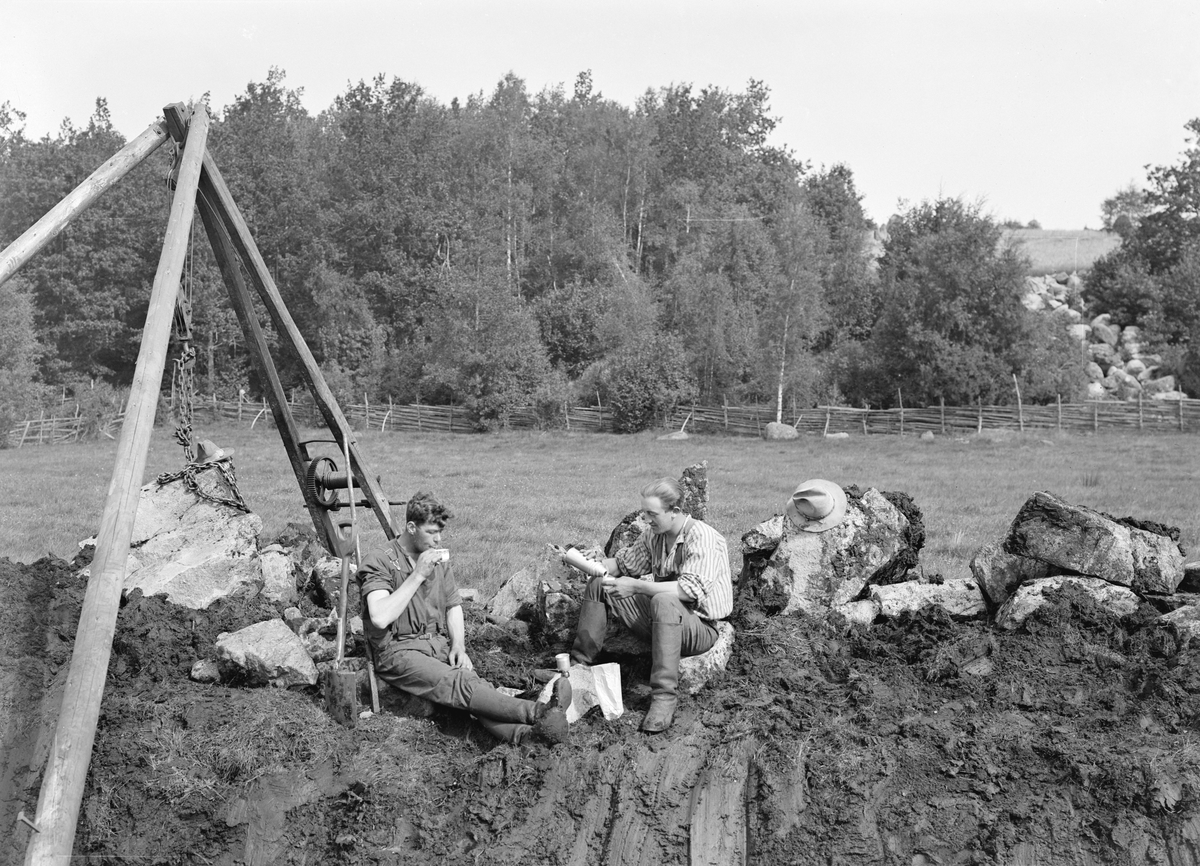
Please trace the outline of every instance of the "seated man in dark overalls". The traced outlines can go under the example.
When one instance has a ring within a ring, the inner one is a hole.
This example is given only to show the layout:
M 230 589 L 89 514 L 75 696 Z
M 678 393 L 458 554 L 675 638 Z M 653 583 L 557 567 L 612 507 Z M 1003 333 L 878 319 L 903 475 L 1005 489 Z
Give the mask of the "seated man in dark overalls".
M 366 607 L 364 630 L 373 650 L 376 675 L 396 688 L 443 706 L 468 710 L 493 734 L 506 742 L 519 743 L 532 732 L 551 743 L 564 742 L 568 733 L 565 711 L 571 700 L 570 686 L 566 678 L 559 679 L 549 705 L 504 695 L 476 674 L 466 650 L 462 601 L 452 573 L 447 550 L 441 548 L 441 534 L 452 513 L 430 493 L 416 493 L 407 504 L 405 527 L 393 542 L 364 556 L 357 573 Z

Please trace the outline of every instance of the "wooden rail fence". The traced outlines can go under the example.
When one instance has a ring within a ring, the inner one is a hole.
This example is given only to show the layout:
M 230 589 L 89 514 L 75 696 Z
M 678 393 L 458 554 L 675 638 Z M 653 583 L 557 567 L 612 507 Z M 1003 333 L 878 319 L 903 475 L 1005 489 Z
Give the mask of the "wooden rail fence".
M 1093 401 L 1035 406 L 906 407 L 902 409 L 877 409 L 830 406 L 816 407 L 784 419 L 803 434 L 916 435 L 929 431 L 937 435 L 963 435 L 991 430 L 1089 432 L 1120 430 L 1147 432 L 1200 432 L 1200 398 L 1168 401 Z M 463 407 L 373 402 L 343 405 L 346 416 L 354 427 L 389 432 L 477 432 L 471 419 Z M 123 419 L 123 412 L 101 420 L 81 414 L 78 407 L 74 414 L 28 417 L 7 432 L 7 447 L 58 444 L 100 437 L 113 438 Z M 776 418 L 773 405 L 679 407 L 670 418 L 667 427 L 701 433 L 760 437 L 767 424 Z M 195 424 L 226 423 L 273 427 L 273 418 L 265 402 L 231 401 L 198 397 L 194 405 Z M 555 420 L 557 426 L 584 432 L 612 432 L 611 410 L 601 406 L 569 406 Z M 513 410 L 509 422 L 511 428 L 530 429 L 539 426 L 539 416 L 531 406 Z M 288 403 L 299 423 L 319 424 L 316 408 L 305 400 Z

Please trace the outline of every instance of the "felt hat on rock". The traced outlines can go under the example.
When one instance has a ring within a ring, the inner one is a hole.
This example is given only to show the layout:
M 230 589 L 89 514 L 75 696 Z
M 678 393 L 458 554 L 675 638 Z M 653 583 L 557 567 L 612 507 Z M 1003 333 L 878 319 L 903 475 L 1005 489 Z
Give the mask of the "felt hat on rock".
M 232 457 L 234 453 L 233 449 L 226 450 L 221 448 L 210 440 L 200 440 L 197 444 L 196 457 L 194 462 L 197 464 L 205 464 L 228 459 Z
M 786 516 L 802 531 L 815 533 L 824 531 L 840 524 L 845 518 L 847 507 L 847 501 L 845 493 L 839 485 L 823 479 L 811 479 L 804 482 L 795 490 L 785 509 Z

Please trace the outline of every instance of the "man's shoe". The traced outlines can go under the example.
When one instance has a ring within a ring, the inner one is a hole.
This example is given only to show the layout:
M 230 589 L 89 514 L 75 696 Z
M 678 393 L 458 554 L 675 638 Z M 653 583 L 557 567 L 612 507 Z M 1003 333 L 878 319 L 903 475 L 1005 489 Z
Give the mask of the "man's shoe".
M 665 730 L 672 724 L 677 702 L 676 696 L 668 696 L 652 695 L 650 707 L 641 725 L 642 730 L 649 733 L 657 733 Z
M 534 733 L 550 744 L 566 743 L 569 737 L 569 728 L 564 710 L 558 707 L 552 707 L 546 704 L 538 704 L 537 717 L 533 727 Z
M 550 707 L 563 709 L 564 711 L 571 706 L 573 694 L 572 686 L 568 677 L 564 675 L 559 677 L 554 683 L 552 694 L 549 703 Z

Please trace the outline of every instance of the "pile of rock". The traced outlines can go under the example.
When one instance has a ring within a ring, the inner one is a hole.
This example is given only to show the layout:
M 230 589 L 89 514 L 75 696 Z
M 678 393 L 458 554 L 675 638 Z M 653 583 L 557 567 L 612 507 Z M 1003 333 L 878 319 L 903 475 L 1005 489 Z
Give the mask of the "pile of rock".
M 1162 360 L 1161 355 L 1145 352 L 1140 329 L 1132 325 L 1122 327 L 1112 322 L 1110 314 L 1103 314 L 1091 320 L 1090 324 L 1078 323 L 1070 325 L 1069 332 L 1085 346 L 1088 353 L 1089 398 L 1137 399 L 1139 395 L 1149 399 L 1168 400 L 1183 399 L 1185 395 L 1177 390 L 1174 375 L 1158 375 Z
M 1027 275 L 1021 302 L 1030 311 L 1045 311 L 1058 313 L 1071 323 L 1079 322 L 1082 318 L 1082 281 L 1077 274 L 1061 272 L 1056 274 L 1037 277 Z
M 1178 530 L 1127 518 L 1119 520 L 1085 507 L 1071 504 L 1049 492 L 1037 492 L 1024 503 L 1003 540 L 986 545 L 972 559 L 971 570 L 995 615 L 995 622 L 1004 629 L 1018 628 L 1045 601 L 1045 593 L 1070 585 L 1088 593 L 1102 606 L 1119 615 L 1132 614 L 1143 596 L 1167 596 L 1175 593 L 1185 575 L 1184 555 L 1178 544 Z

